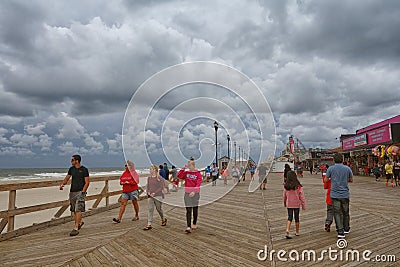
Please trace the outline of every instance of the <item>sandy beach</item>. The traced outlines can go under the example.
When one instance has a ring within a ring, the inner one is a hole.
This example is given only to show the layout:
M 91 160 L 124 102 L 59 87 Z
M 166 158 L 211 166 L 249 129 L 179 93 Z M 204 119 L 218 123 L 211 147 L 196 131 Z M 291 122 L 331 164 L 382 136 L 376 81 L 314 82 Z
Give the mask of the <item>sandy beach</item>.
M 59 190 L 58 186 L 39 188 L 17 190 L 16 197 L 16 207 L 20 208 L 30 206 L 59 201 L 68 200 L 70 185 L 66 185 L 63 190 Z M 15 229 L 25 227 L 37 223 L 48 221 L 52 219 L 59 208 L 55 208 L 42 211 L 15 216 Z M 105 183 L 104 181 L 98 182 L 94 182 L 92 179 L 88 191 L 88 196 L 98 194 L 102 191 Z M 3 211 L 8 209 L 9 193 L 8 191 L 0 191 L 0 210 Z M 121 186 L 119 184 L 119 180 L 109 181 L 109 192 L 121 190 Z M 116 203 L 120 195 L 119 195 L 109 197 L 109 203 L 111 204 Z M 95 200 L 86 201 L 86 210 L 90 210 Z M 102 199 L 98 207 L 105 206 L 105 199 Z M 70 214 L 69 208 L 61 216 L 66 216 Z M 141 185 L 145 180 L 146 175 L 141 175 Z M 33 179 L 30 181 L 41 181 L 48 180 L 50 179 Z M 0 187 L 7 183 L 5 182 L 0 182 Z M 52 180 L 61 181 L 63 180 L 58 178 Z M 18 181 L 13 181 L 14 183 Z

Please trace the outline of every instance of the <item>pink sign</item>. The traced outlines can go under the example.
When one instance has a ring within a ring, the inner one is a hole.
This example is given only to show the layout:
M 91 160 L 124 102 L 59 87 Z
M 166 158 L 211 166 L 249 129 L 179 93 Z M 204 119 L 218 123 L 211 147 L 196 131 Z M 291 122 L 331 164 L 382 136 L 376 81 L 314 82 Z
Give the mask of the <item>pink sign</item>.
M 354 148 L 355 147 L 354 144 L 354 137 L 352 137 L 342 140 L 342 149 L 345 150 L 349 150 Z
M 376 145 L 391 141 L 390 129 L 389 125 L 385 125 L 385 126 L 372 130 L 360 135 L 358 135 L 342 140 L 342 149 L 345 150 L 350 150 L 356 148 L 357 146 L 370 145 Z
M 380 144 L 382 143 L 391 141 L 390 130 L 389 125 L 386 125 L 386 126 L 367 132 L 368 142 L 369 145 Z

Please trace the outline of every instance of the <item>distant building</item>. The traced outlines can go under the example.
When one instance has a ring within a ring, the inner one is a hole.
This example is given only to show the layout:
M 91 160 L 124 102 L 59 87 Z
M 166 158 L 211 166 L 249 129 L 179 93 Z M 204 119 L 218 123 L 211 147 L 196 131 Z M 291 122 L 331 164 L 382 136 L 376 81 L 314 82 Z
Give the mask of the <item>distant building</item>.
M 346 162 L 349 162 L 352 169 L 355 174 L 360 174 L 369 175 L 371 168 L 377 163 L 383 163 L 385 159 L 399 159 L 399 155 L 391 152 L 391 148 L 394 146 L 400 146 L 400 115 L 376 123 L 357 130 L 355 134 L 344 134 L 340 137 L 342 153 L 344 156 Z

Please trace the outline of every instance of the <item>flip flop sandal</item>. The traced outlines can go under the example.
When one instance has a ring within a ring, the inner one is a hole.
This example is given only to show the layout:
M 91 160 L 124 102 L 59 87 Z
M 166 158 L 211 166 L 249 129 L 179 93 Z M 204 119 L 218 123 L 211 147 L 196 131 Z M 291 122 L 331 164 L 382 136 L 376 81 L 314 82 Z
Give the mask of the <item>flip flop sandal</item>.
M 120 223 L 121 221 L 115 218 L 113 218 L 113 221 L 117 223 Z
M 146 231 L 147 230 L 153 229 L 152 228 L 152 226 L 148 226 L 150 225 L 146 226 L 146 227 L 142 229 Z
M 131 220 L 134 221 L 140 220 L 139 219 L 139 217 L 135 217 Z
M 165 218 L 162 222 L 161 226 L 166 226 L 167 224 L 167 219 Z

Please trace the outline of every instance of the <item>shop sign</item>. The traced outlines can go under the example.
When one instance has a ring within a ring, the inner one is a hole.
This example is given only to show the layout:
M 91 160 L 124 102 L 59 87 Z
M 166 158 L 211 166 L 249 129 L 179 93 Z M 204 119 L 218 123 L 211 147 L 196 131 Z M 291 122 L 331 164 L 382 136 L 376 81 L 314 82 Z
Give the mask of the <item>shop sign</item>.
M 353 148 L 354 148 L 354 137 L 349 137 L 351 138 L 343 139 L 342 142 L 342 149 L 345 150 L 349 150 Z
M 380 144 L 391 141 L 390 129 L 389 125 L 386 125 L 386 126 L 367 132 L 368 140 L 368 144 L 372 145 L 375 144 Z
M 363 145 L 366 145 L 367 143 L 367 135 L 365 134 L 360 134 L 362 135 L 358 135 L 354 137 L 354 145 L 355 147 Z
M 354 148 L 358 146 L 366 145 L 368 143 L 367 140 L 367 136 L 366 134 L 363 134 L 355 136 L 342 140 L 342 149 L 345 150 L 349 150 Z

